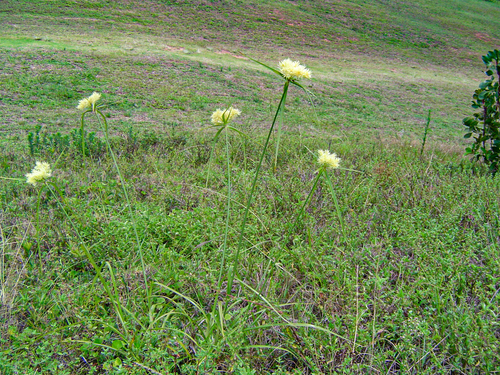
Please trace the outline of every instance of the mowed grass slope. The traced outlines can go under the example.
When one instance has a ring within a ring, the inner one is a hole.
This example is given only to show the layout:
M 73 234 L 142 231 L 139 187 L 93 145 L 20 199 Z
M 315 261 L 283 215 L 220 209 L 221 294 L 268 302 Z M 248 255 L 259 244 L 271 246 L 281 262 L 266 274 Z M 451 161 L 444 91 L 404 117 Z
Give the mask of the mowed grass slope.
M 168 118 L 199 123 L 206 118 L 205 108 L 223 104 L 225 94 L 236 104 L 255 113 L 279 95 L 271 81 L 266 80 L 266 72 L 259 81 L 252 78 L 263 73 L 257 65 L 235 57 L 243 53 L 273 65 L 284 57 L 299 59 L 313 69 L 315 78 L 311 84 L 317 99 L 318 128 L 312 118 L 297 115 L 308 111 L 300 107 L 288 121 L 292 129 L 299 125 L 337 132 L 345 128 L 375 129 L 384 133 L 404 130 L 411 133 L 424 124 L 428 109 L 433 109 L 436 136 L 459 136 L 462 118 L 467 114 L 470 94 L 482 78 L 480 56 L 488 49 L 498 44 L 498 4 L 482 1 L 457 1 L 453 3 L 413 2 L 410 7 L 401 2 L 254 2 L 140 2 L 82 2 L 74 3 L 51 1 L 23 2 L 2 2 L 2 67 L 2 104 L 2 118 L 9 118 L 12 97 L 16 103 L 35 105 L 41 109 L 50 104 L 72 109 L 75 100 L 88 92 L 90 86 L 110 94 L 113 101 L 132 103 L 142 117 L 152 113 L 149 123 L 167 113 Z M 257 114 L 256 123 L 265 128 L 265 119 Z M 233 83 L 239 92 L 224 92 L 220 87 L 230 90 Z M 48 123 L 58 120 L 46 113 Z M 42 93 L 27 91 L 27 86 Z M 12 112 L 19 113 L 14 105 Z
M 500 335 L 499 180 L 480 165 L 463 158 L 462 118 L 471 113 L 470 97 L 484 77 L 481 55 L 499 46 L 500 4 L 486 1 L 232 1 L 2 1 L 0 7 L 0 374 L 207 374 L 211 373 L 252 374 L 424 374 L 497 373 L 500 366 L 498 350 Z M 265 141 L 282 92 L 284 80 L 246 57 L 275 66 L 282 58 L 298 59 L 312 71 L 313 79 L 300 81 L 311 95 L 292 85 L 288 93 L 277 167 L 273 166 L 276 133 L 265 156 L 242 237 L 241 224 Z M 86 157 L 82 157 L 78 101 L 95 91 L 103 93 L 99 102 L 109 127 L 111 151 L 106 148 L 104 129 L 96 117 L 86 114 Z M 216 130 L 209 128 L 212 111 L 232 105 L 243 111 L 233 125 L 246 136 L 233 132 L 214 140 Z M 318 149 L 328 149 L 341 157 L 341 167 L 316 183 Z M 39 160 L 51 163 L 53 185 L 28 186 L 25 176 Z M 431 110 L 429 135 L 422 151 L 422 135 Z

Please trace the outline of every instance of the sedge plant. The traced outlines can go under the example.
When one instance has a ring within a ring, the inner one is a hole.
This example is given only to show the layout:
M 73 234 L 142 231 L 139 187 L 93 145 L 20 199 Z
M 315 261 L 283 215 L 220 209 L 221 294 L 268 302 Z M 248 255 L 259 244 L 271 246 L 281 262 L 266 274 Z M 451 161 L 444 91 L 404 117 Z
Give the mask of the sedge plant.
M 233 264 L 228 270 L 228 276 L 226 294 L 228 297 L 232 296 L 232 287 L 235 280 L 241 285 L 256 293 L 261 300 L 279 317 L 284 321 L 286 326 L 295 328 L 300 327 L 307 327 L 324 331 L 329 334 L 345 340 L 345 338 L 329 330 L 310 324 L 294 323 L 285 318 L 263 295 L 259 293 L 239 277 L 237 268 L 239 263 L 239 258 L 243 245 L 243 240 L 249 212 L 252 204 L 257 183 L 260 172 L 270 139 L 274 129 L 279 114 L 282 113 L 285 105 L 289 85 L 293 84 L 305 90 L 296 80 L 303 78 L 310 78 L 311 72 L 303 66 L 296 62 L 286 59 L 279 63 L 279 71 L 255 60 L 252 60 L 268 68 L 281 76 L 285 79 L 282 95 L 275 114 L 263 148 L 251 187 L 249 195 L 246 203 L 244 215 L 242 220 L 240 230 L 236 251 L 233 258 Z M 337 210 L 338 215 L 343 234 L 343 224 L 339 205 L 332 185 L 327 172 L 328 168 L 338 168 L 340 160 L 335 154 L 331 154 L 327 151 L 321 151 L 318 161 L 321 167 L 317 176 L 325 175 L 327 179 Z M 216 296 L 212 312 L 212 316 L 219 316 L 219 329 L 223 329 L 225 318 L 229 316 L 226 312 L 231 305 L 228 303 L 225 310 L 219 309 L 217 312 L 218 301 Z M 276 165 L 279 142 L 278 140 L 274 162 L 275 168 Z M 253 329 L 259 329 L 264 328 L 263 326 L 257 326 Z M 219 276 L 219 293 L 221 285 Z M 269 349 L 278 349 L 270 346 Z M 226 227 L 226 237 L 227 235 L 227 225 Z M 228 206 L 230 201 L 228 197 Z
M 40 227 L 40 207 L 41 195 L 46 184 L 45 184 L 52 175 L 52 171 L 51 167 L 49 163 L 45 162 L 36 161 L 35 167 L 30 172 L 25 175 L 26 179 L 26 183 L 37 189 L 36 221 L 35 228 L 36 237 L 37 243 L 37 252 L 39 263 L 39 270 L 41 274 L 43 268 L 41 252 Z M 23 179 L 15 178 L 1 177 L 2 179 L 15 180 L 19 181 Z
M 135 214 L 132 209 L 130 199 L 125 184 L 125 180 L 118 165 L 118 162 L 109 142 L 108 125 L 105 117 L 101 110 L 101 106 L 96 103 L 101 97 L 100 93 L 95 92 L 87 98 L 82 99 L 77 107 L 79 109 L 84 111 L 81 117 L 81 130 L 83 134 L 85 114 L 94 114 L 98 122 L 103 129 L 106 143 L 109 155 L 111 155 L 114 166 L 120 179 L 121 184 L 124 196 L 126 200 L 127 206 L 131 219 L 135 237 L 137 243 L 138 251 L 141 263 L 142 272 L 147 295 L 148 304 L 148 308 L 150 311 L 152 305 L 151 298 L 151 292 L 146 273 L 146 268 L 141 243 L 137 229 Z M 82 152 L 84 152 L 84 144 L 82 140 Z
M 222 288 L 228 245 L 228 237 L 232 197 L 232 189 L 231 166 L 229 147 L 229 132 L 234 131 L 242 136 L 246 135 L 232 125 L 235 118 L 241 115 L 241 111 L 231 106 L 225 109 L 217 109 L 211 116 L 212 128 L 218 129 L 213 142 L 218 140 L 222 132 L 225 137 L 225 146 L 227 189 L 226 216 L 222 250 L 222 257 L 219 272 L 217 290 L 212 307 L 207 309 L 190 297 L 162 283 L 155 283 L 160 287 L 169 291 L 182 299 L 198 311 L 202 315 L 197 318 L 191 316 L 184 306 L 173 299 L 168 299 L 176 306 L 175 314 L 183 316 L 190 322 L 190 326 L 197 329 L 192 333 L 174 330 L 192 343 L 201 357 L 198 364 L 204 369 L 211 366 L 209 358 L 225 346 L 232 347 L 229 343 L 234 335 L 241 330 L 243 319 L 234 318 L 230 311 L 240 304 L 240 299 L 231 300 L 227 298 L 223 301 L 219 299 Z M 250 305 L 245 309 L 241 310 L 238 315 L 240 316 L 248 309 Z M 227 277 L 232 278 L 230 270 Z
M 80 249 L 96 273 L 96 277 L 100 282 L 110 302 L 117 319 L 117 324 L 110 324 L 100 319 L 97 320 L 102 324 L 106 326 L 109 331 L 114 333 L 117 338 L 109 345 L 101 343 L 96 343 L 84 340 L 74 340 L 72 341 L 87 344 L 93 344 L 113 351 L 120 355 L 131 357 L 135 361 L 140 361 L 140 355 L 136 353 L 137 345 L 133 345 L 136 338 L 135 330 L 139 327 L 144 332 L 154 328 L 157 323 L 170 315 L 170 312 L 165 313 L 161 310 L 155 317 L 152 313 L 155 307 L 149 309 L 149 325 L 146 325 L 136 314 L 129 310 L 120 297 L 118 290 L 117 280 L 110 262 L 105 262 L 102 266 L 98 264 L 91 252 L 91 248 L 82 237 L 67 209 L 68 205 L 64 196 L 56 181 L 49 179 L 52 175 L 52 169 L 49 163 L 43 162 L 37 162 L 34 168 L 30 173 L 26 174 L 26 182 L 38 189 L 37 211 L 36 218 L 36 230 L 38 243 L 40 235 L 40 198 L 42 189 L 46 188 L 49 193 L 54 197 L 59 207 L 78 239 Z M 38 251 L 38 256 L 40 260 L 40 269 L 42 265 L 40 245 Z M 104 275 L 103 268 L 106 268 L 109 274 L 109 279 Z
M 231 106 L 224 110 L 218 109 L 211 115 L 211 121 L 214 127 L 218 128 L 215 138 L 216 141 L 222 131 L 224 131 L 225 137 L 226 166 L 227 172 L 227 192 L 226 215 L 225 229 L 224 234 L 222 258 L 218 281 L 218 289 L 220 290 L 222 279 L 222 274 L 224 267 L 227 248 L 227 242 L 228 236 L 231 205 L 231 176 L 228 131 L 231 130 L 235 131 L 240 134 L 244 134 L 237 129 L 229 124 L 237 117 L 241 114 L 241 111 Z
M 301 65 L 299 61 L 293 61 L 290 59 L 286 59 L 279 62 L 279 72 L 285 80 L 286 90 L 288 87 L 287 82 L 291 82 L 299 86 L 306 92 L 305 88 L 296 82 L 299 79 L 304 78 L 309 79 L 311 78 L 311 74 L 310 70 Z M 285 108 L 286 100 L 285 100 L 280 110 L 281 114 L 281 120 L 278 129 L 274 158 L 274 170 L 276 173 L 277 167 L 278 155 L 282 129 L 283 125 L 283 120 Z
M 245 230 L 250 209 L 253 202 L 254 195 L 258 179 L 265 155 L 279 115 L 284 112 L 287 95 L 290 84 L 294 85 L 306 91 L 306 90 L 298 81 L 303 78 L 310 79 L 311 75 L 311 71 L 297 61 L 293 61 L 289 59 L 282 60 L 276 69 L 256 60 L 252 59 L 251 60 L 265 67 L 280 76 L 285 80 L 281 97 L 270 128 L 269 129 L 254 177 L 246 204 L 244 215 L 241 224 L 237 248 L 233 260 L 232 270 L 230 270 L 230 277 L 227 284 L 227 291 L 230 295 L 234 278 L 237 274 L 237 267 L 239 260 L 239 256 L 242 249 Z M 274 159 L 274 167 L 276 170 L 277 162 L 277 157 L 279 149 L 279 140 L 281 133 L 281 126 L 279 126 L 278 136 Z
M 342 238 L 345 239 L 344 225 L 342 217 L 342 214 L 334 188 L 330 177 L 328 171 L 339 168 L 341 159 L 337 155 L 336 153 L 332 153 L 328 150 L 318 150 L 318 157 L 317 161 L 320 167 L 315 173 L 317 174 L 312 187 L 298 214 L 292 227 L 292 230 L 296 226 L 299 220 L 302 215 L 307 204 L 315 190 L 318 183 L 321 177 L 324 177 L 335 205 L 337 216 L 341 231 Z
M 80 127 L 81 144 L 82 160 L 83 164 L 85 161 L 85 146 L 84 125 L 85 123 L 84 118 L 87 113 L 91 113 L 97 111 L 98 108 L 96 103 L 101 98 L 101 93 L 93 92 L 90 96 L 79 101 L 77 108 L 84 111 L 81 116 Z M 107 134 L 107 128 L 106 130 L 106 136 Z
M 273 160 L 273 168 L 276 173 L 277 168 L 277 164 L 280 142 L 283 123 L 283 118 L 288 90 L 290 83 L 300 88 L 307 93 L 309 92 L 298 82 L 301 79 L 311 79 L 311 71 L 308 69 L 298 61 L 293 61 L 288 58 L 279 62 L 278 69 L 276 69 L 256 60 L 252 59 L 251 60 L 265 67 L 283 78 L 285 81 L 283 89 L 282 99 L 279 104 L 276 113 L 271 129 L 273 129 L 278 114 L 281 114 L 281 120 L 278 126 L 276 144 Z
M 218 109 L 212 113 L 211 119 L 212 125 L 208 128 L 213 128 L 218 129 L 215 136 L 213 141 L 215 146 L 222 132 L 225 131 L 226 137 L 226 152 L 227 150 L 227 131 L 230 130 L 235 132 L 243 136 L 247 136 L 245 134 L 233 126 L 229 125 L 232 120 L 241 114 L 241 111 L 230 106 L 226 109 L 222 110 Z M 205 187 L 208 188 L 209 179 L 210 175 L 210 169 L 207 174 L 206 185 Z M 214 147 L 212 148 L 209 159 L 209 166 L 212 159 L 212 155 Z
M 122 304 L 116 292 L 116 285 L 111 267 L 108 262 L 106 265 L 110 272 L 111 278 L 111 282 L 104 277 L 102 270 L 95 260 L 88 246 L 83 239 L 67 211 L 64 196 L 56 182 L 48 178 L 52 177 L 52 169 L 49 163 L 37 161 L 35 166 L 31 172 L 25 175 L 27 183 L 38 189 L 36 224 L 37 242 L 40 243 L 40 230 L 39 226 L 40 220 L 40 200 L 42 189 L 46 188 L 51 195 L 55 197 L 58 205 L 72 228 L 75 232 L 79 240 L 79 244 L 80 248 L 96 273 L 96 277 L 100 280 L 118 318 L 121 329 L 111 327 L 120 338 L 126 342 L 130 341 L 129 327 L 125 315 L 126 309 Z M 40 263 L 40 272 L 42 265 L 40 245 L 38 245 L 38 255 Z M 136 322 L 140 324 L 140 320 L 135 319 L 133 314 L 127 311 L 129 315 L 133 317 Z M 116 345 L 110 349 L 116 349 Z
M 133 229 L 139 255 L 146 294 L 148 312 L 149 324 L 146 326 L 130 311 L 120 302 L 116 280 L 111 266 L 108 262 L 106 265 L 111 276 L 111 283 L 107 286 L 106 290 L 110 299 L 114 301 L 115 310 L 123 328 L 123 333 L 112 327 L 108 327 L 121 337 L 113 342 L 111 346 L 100 345 L 121 354 L 128 353 L 138 360 L 137 354 L 133 353 L 135 336 L 127 328 L 129 325 L 125 319 L 126 315 L 130 316 L 133 321 L 140 326 L 142 330 L 154 329 L 155 324 L 170 314 L 161 312 L 158 315 L 153 313 L 155 308 L 152 291 L 153 284 L 149 283 L 146 272 L 146 268 L 141 240 L 138 233 L 135 213 L 132 208 L 131 202 L 126 187 L 125 180 L 120 170 L 116 156 L 110 144 L 108 129 L 108 124 L 104 115 L 101 110 L 102 107 L 95 102 L 102 96 L 94 92 L 90 97 L 81 101 L 78 108 L 85 111 L 82 115 L 82 128 L 83 130 L 85 114 L 94 114 L 97 121 L 103 130 L 108 153 L 111 157 L 121 183 L 123 194 L 125 198 Z M 90 260 L 91 255 L 88 249 L 84 247 L 85 256 Z M 94 268 L 98 266 L 91 261 Z M 105 281 L 101 276 L 101 283 Z M 89 343 L 83 340 L 82 343 Z M 96 98 L 93 102 L 92 97 Z
M 37 161 L 35 166 L 31 172 L 25 175 L 27 179 L 27 183 L 35 187 L 39 186 L 39 184 L 43 184 L 48 178 L 52 176 L 52 171 L 49 163 Z M 40 274 L 42 271 L 42 258 L 41 254 L 40 233 L 40 202 L 41 198 L 42 188 L 39 188 L 37 193 L 36 224 L 37 249 L 38 253 L 39 264 L 39 268 Z
M 211 118 L 212 126 L 219 129 L 218 130 L 215 137 L 215 141 L 224 130 L 225 140 L 226 164 L 227 176 L 227 191 L 226 214 L 222 256 L 218 279 L 218 290 L 212 309 L 212 317 L 217 316 L 224 317 L 229 308 L 228 304 L 223 305 L 219 303 L 218 298 L 222 288 L 223 276 L 223 272 L 225 268 L 230 217 L 231 207 L 232 193 L 231 170 L 228 133 L 230 129 L 240 134 L 244 134 L 230 124 L 235 118 L 241 114 L 241 111 L 231 106 L 224 110 L 218 109 L 212 114 Z M 228 278 L 232 278 L 231 269 L 228 274 Z M 220 330 L 223 330 L 223 326 L 219 326 Z M 219 322 L 223 322 L 219 319 L 215 320 Z

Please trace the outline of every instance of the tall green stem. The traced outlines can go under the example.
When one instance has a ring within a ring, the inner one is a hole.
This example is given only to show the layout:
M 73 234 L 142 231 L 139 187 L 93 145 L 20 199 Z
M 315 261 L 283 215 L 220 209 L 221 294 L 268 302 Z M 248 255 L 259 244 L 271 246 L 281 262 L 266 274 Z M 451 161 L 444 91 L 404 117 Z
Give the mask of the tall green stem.
M 222 280 L 222 275 L 225 264 L 225 260 L 227 248 L 227 243 L 229 227 L 230 212 L 231 204 L 231 189 L 232 191 L 231 180 L 230 162 L 229 153 L 229 145 L 227 124 L 226 123 L 225 132 L 226 153 L 227 183 L 227 193 L 226 216 L 225 231 L 224 235 L 223 250 L 221 263 L 220 268 L 218 284 L 218 289 L 219 291 L 221 286 Z
M 84 117 L 87 112 L 90 112 L 88 111 L 84 111 L 86 112 L 82 113 L 81 120 L 81 126 L 80 131 L 81 135 L 82 151 L 82 159 L 84 165 L 85 163 L 85 145 L 84 126 Z
M 40 239 L 40 230 L 39 226 L 40 210 L 40 204 L 41 196 L 42 188 L 38 189 L 37 202 L 37 207 L 36 226 L 37 246 L 38 255 L 39 261 L 39 268 L 40 276 L 42 273 L 42 267 L 43 269 L 42 262 L 41 250 Z
M 329 175 L 325 169 L 323 173 L 326 177 L 327 183 L 335 205 L 339 222 L 340 226 L 341 226 L 342 240 L 345 241 L 345 237 L 344 226 L 343 222 L 342 215 L 338 202 L 334 188 Z
M 227 250 L 227 244 L 229 228 L 230 213 L 231 207 L 231 193 L 232 189 L 231 180 L 230 159 L 229 154 L 229 147 L 228 130 L 227 123 L 224 124 L 225 140 L 226 161 L 227 177 L 227 192 L 226 215 L 225 229 L 224 236 L 222 257 L 220 267 L 218 281 L 218 286 L 217 291 L 212 309 L 212 318 L 216 316 L 217 309 L 222 309 L 222 305 L 219 303 L 218 305 L 222 284 L 222 277 L 225 267 L 225 261 Z M 219 311 L 220 317 L 225 315 L 228 304 L 225 304 L 223 308 L 224 312 Z M 228 270 L 228 279 L 232 279 L 231 272 L 232 271 Z
M 244 234 L 250 208 L 253 202 L 253 197 L 263 160 L 266 153 L 270 138 L 272 133 L 279 113 L 281 108 L 284 104 L 286 100 L 287 93 L 290 81 L 286 80 L 283 90 L 283 93 L 276 112 L 271 126 L 269 130 L 265 144 L 256 170 L 254 179 L 252 183 L 251 190 L 247 202 L 245 209 L 244 215 L 240 229 L 240 233 L 236 252 L 234 258 L 231 276 L 228 281 L 227 293 L 230 294 L 232 287 L 232 283 L 234 279 L 234 276 L 238 277 L 237 264 L 238 266 L 239 257 L 243 243 Z
M 431 109 L 429 109 L 428 116 L 426 124 L 423 138 L 420 152 L 420 156 L 422 156 L 424 149 L 428 132 L 431 118 Z
M 297 216 L 291 229 L 292 230 L 294 229 L 298 222 L 308 202 L 315 190 L 318 182 L 320 178 L 322 173 L 322 168 L 318 173 L 318 175 L 315 180 L 313 186 L 308 195 Z
M 285 107 L 285 103 L 284 101 L 281 109 L 280 107 L 281 118 L 280 125 L 279 123 L 278 130 L 277 139 L 275 152 L 274 163 L 274 171 L 276 174 L 277 168 L 278 156 L 280 141 L 282 128 L 283 126 L 283 122 Z

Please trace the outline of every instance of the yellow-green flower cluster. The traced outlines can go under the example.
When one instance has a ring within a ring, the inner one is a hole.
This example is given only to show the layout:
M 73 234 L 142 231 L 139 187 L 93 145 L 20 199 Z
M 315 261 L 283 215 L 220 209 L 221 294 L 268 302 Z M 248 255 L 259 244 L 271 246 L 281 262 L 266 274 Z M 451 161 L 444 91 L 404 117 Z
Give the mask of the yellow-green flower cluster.
M 27 183 L 32 184 L 30 185 L 36 186 L 38 182 L 42 182 L 50 177 L 51 177 L 52 173 L 50 166 L 48 163 L 42 162 L 37 161 L 35 166 L 31 173 L 26 174 L 25 176 L 27 179 Z
M 286 79 L 294 81 L 302 78 L 311 79 L 311 71 L 304 66 L 300 65 L 299 61 L 293 61 L 290 59 L 286 59 L 281 61 L 280 61 L 278 66 L 280 72 Z
M 335 153 L 330 153 L 329 150 L 318 150 L 318 152 L 319 156 L 317 160 L 318 162 L 321 166 L 322 167 L 330 169 L 334 169 L 338 168 L 341 160 Z
M 91 108 L 93 112 L 95 109 L 95 103 L 100 99 L 101 95 L 100 93 L 94 92 L 93 93 L 93 94 L 87 98 L 85 98 L 79 101 L 79 103 L 77 107 L 79 110 L 84 110 L 88 108 Z
M 240 110 L 236 109 L 231 106 L 231 107 L 228 108 L 224 110 L 218 109 L 212 114 L 211 119 L 212 123 L 217 126 L 224 125 L 228 123 L 241 114 Z

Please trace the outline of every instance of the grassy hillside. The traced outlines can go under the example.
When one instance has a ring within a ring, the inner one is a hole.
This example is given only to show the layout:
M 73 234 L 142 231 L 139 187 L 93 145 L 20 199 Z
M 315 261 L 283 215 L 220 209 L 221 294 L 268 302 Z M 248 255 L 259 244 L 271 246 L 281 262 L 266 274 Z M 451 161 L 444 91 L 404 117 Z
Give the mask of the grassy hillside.
M 3 0 L 0 9 L 0 374 L 426 374 L 497 373 L 500 366 L 500 260 L 500 180 L 483 165 L 465 159 L 462 118 L 471 114 L 470 97 L 484 78 L 481 56 L 500 44 L 500 3 L 474 0 L 184 1 L 121 1 Z M 251 59 L 276 67 L 284 57 L 299 61 L 312 71 L 312 79 L 299 80 L 304 90 Z M 211 127 L 212 112 L 231 105 L 242 111 L 231 123 Z M 25 181 L 37 161 L 49 163 L 53 173 L 34 187 Z M 318 150 L 329 150 L 341 157 L 339 168 L 327 169 L 318 162 Z M 96 112 L 77 110 L 78 103 L 95 91 L 101 93 Z M 275 117 L 283 90 L 289 86 L 282 115 Z M 427 121 L 430 127 L 424 148 L 422 139 Z
M 458 137 L 461 131 L 461 119 L 467 114 L 470 95 L 482 78 L 480 55 L 498 44 L 499 4 L 484 1 L 412 2 L 410 6 L 401 1 L 345 2 L 189 2 L 131 2 L 3 1 L 0 7 L 4 73 L 1 78 L 2 112 L 2 128 L 10 134 L 14 129 L 6 124 L 12 116 L 18 117 L 25 105 L 50 110 L 56 106 L 71 109 L 75 100 L 93 89 L 107 93 L 121 111 L 132 106 L 135 117 L 147 119 L 145 126 L 166 117 L 189 126 L 206 118 L 206 109 L 225 103 L 225 96 L 248 112 L 254 113 L 259 126 L 266 127 L 261 102 L 269 104 L 278 95 L 264 72 L 255 64 L 237 57 L 242 53 L 273 65 L 283 58 L 292 57 L 306 63 L 314 72 L 311 88 L 315 95 L 319 125 L 301 113 L 311 113 L 300 106 L 287 122 L 292 129 L 301 124 L 308 128 L 337 132 L 354 127 L 363 131 L 374 129 L 383 135 L 401 131 L 420 133 L 428 109 L 432 109 L 436 137 Z M 71 121 L 69 116 L 43 111 L 42 120 L 48 124 Z M 27 131 L 36 122 L 26 113 Z M 255 87 L 255 74 L 266 84 Z
M 125 41 L 132 36 L 151 40 L 152 49 L 160 49 L 167 42 L 208 47 L 257 52 L 267 54 L 278 51 L 323 59 L 338 57 L 338 53 L 414 58 L 425 61 L 432 60 L 437 62 L 450 58 L 468 64 L 477 53 L 498 43 L 498 4 L 492 2 L 455 0 L 442 2 L 420 0 L 409 3 L 404 1 L 324 1 L 320 2 L 300 1 L 148 1 L 141 2 L 87 1 L 74 2 L 62 1 L 21 1 L 3 1 L 4 27 L 14 40 L 30 32 L 74 48 L 84 48 L 90 44 L 96 46 L 102 44 L 122 50 Z M 136 47 L 148 50 L 148 45 Z

